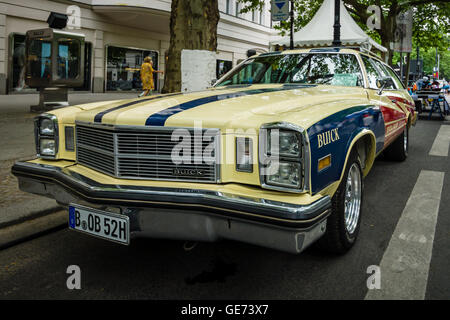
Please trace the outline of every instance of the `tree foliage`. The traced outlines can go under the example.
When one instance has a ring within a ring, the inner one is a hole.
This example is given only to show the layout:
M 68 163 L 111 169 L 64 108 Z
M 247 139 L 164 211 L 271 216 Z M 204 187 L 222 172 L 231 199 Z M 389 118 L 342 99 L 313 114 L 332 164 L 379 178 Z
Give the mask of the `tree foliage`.
M 448 45 L 445 40 L 450 31 L 450 4 L 448 0 L 343 0 L 347 9 L 359 26 L 369 34 L 372 38 L 380 43 L 389 50 L 390 44 L 394 39 L 394 35 L 396 28 L 396 18 L 398 14 L 412 7 L 413 9 L 413 42 L 423 47 L 439 47 L 442 49 Z M 297 17 L 294 24 L 294 27 L 296 31 L 307 24 L 312 18 L 324 0 L 294 0 L 294 6 Z M 367 11 L 369 5 L 376 5 L 380 7 L 382 12 L 381 21 L 381 29 L 370 30 L 367 26 L 367 21 L 372 13 Z M 242 12 L 261 9 L 264 2 L 263 0 L 239 0 L 244 6 Z M 289 22 L 282 22 L 280 25 L 275 27 L 282 35 L 286 34 L 290 26 Z M 394 53 L 390 50 L 388 60 L 391 64 Z
M 439 78 L 442 79 L 450 80 L 450 52 L 447 48 L 441 49 L 434 47 L 420 47 L 419 54 L 419 59 L 423 60 L 423 75 L 429 76 L 433 74 L 433 67 L 437 66 L 436 55 L 436 48 L 440 58 L 439 69 L 440 71 Z M 393 59 L 393 64 L 399 64 L 400 60 L 400 54 L 396 53 Z M 415 49 L 411 54 L 411 60 L 416 60 L 418 56 Z

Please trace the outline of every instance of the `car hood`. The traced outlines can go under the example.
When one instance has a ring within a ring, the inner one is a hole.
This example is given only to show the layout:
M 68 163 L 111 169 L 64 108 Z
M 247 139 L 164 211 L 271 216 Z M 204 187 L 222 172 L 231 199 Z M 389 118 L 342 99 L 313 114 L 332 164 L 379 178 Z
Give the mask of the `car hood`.
M 238 129 L 259 128 L 260 124 L 277 121 L 288 121 L 307 127 L 324 117 L 335 112 L 337 108 L 351 105 L 367 103 L 367 95 L 363 88 L 307 85 L 250 85 L 252 86 L 220 87 L 198 92 L 169 94 L 126 100 L 90 104 L 78 106 L 82 111 L 77 113 L 75 117 L 76 121 L 117 125 L 183 127 L 192 127 L 200 125 L 205 128 Z

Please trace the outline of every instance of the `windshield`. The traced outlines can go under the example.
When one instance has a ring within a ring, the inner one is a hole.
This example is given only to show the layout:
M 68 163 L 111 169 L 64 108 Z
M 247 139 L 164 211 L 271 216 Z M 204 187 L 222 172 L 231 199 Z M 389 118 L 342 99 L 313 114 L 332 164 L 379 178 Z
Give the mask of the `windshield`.
M 304 53 L 302 54 L 278 54 L 264 55 L 247 60 L 228 75 L 219 81 L 218 86 L 250 84 L 284 84 L 288 83 L 297 84 L 322 84 L 340 86 L 362 86 L 362 75 L 358 61 L 355 55 L 351 54 L 320 54 Z

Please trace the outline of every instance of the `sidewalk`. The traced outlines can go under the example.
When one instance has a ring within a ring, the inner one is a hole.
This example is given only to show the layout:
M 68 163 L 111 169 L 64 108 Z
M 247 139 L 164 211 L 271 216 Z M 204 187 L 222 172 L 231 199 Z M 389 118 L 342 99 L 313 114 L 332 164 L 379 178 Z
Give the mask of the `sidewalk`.
M 10 173 L 11 168 L 15 161 L 29 159 L 35 157 L 34 126 L 34 117 L 39 114 L 30 113 L 30 106 L 38 103 L 39 98 L 38 94 L 25 94 L 21 95 L 12 95 L 0 96 L 0 213 L 0 247 L 2 247 L 2 240 L 7 233 L 10 243 L 18 241 L 12 235 L 19 237 L 24 234 L 30 235 L 34 232 L 43 232 L 42 228 L 54 228 L 57 224 L 54 213 L 62 210 L 54 200 L 20 191 L 16 177 Z M 105 94 L 75 93 L 69 94 L 69 104 L 73 105 L 98 101 L 136 98 L 138 93 L 132 93 L 109 93 Z M 34 230 L 22 231 L 25 222 Z M 53 216 L 49 222 L 42 221 L 43 216 Z M 66 223 L 65 215 L 61 214 L 59 219 L 62 223 Z M 40 218 L 40 223 L 28 223 L 29 220 L 36 220 Z M 21 224 L 20 231 L 10 229 Z

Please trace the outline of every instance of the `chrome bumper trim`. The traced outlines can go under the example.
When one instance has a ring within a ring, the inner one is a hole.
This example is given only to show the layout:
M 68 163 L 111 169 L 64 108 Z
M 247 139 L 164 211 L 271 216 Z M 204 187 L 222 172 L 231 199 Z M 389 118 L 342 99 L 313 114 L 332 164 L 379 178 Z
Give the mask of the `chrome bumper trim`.
M 70 167 L 62 168 L 54 166 L 25 162 L 17 162 L 12 169 L 12 173 L 19 177 L 19 182 L 26 177 L 29 184 L 31 179 L 37 183 L 50 183 L 62 187 L 71 193 L 91 203 L 114 204 L 153 207 L 183 207 L 184 210 L 200 209 L 228 216 L 254 220 L 287 226 L 311 226 L 328 215 L 331 204 L 330 196 L 326 196 L 308 205 L 301 205 L 250 197 L 239 196 L 229 193 L 195 189 L 148 187 L 121 185 L 105 185 L 70 170 Z M 68 205 L 63 199 L 55 199 L 60 203 Z M 55 197 L 50 194 L 44 194 L 50 197 Z

